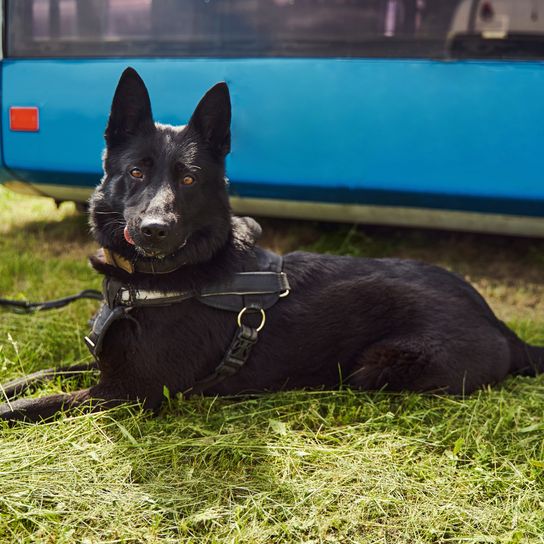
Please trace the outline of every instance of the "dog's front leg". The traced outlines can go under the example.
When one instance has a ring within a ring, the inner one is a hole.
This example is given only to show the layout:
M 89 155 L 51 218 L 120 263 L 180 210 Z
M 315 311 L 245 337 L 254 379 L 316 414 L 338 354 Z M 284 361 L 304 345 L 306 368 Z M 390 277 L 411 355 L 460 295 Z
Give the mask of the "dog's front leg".
M 93 388 L 78 391 L 73 393 L 52 395 L 39 398 L 25 399 L 20 399 L 0 405 L 0 420 L 4 420 L 13 421 L 22 420 L 34 422 L 49 419 L 57 413 L 62 411 L 68 412 L 80 407 L 88 408 L 94 411 L 108 408 L 126 401 L 120 399 L 106 398 L 102 395 L 93 394 Z

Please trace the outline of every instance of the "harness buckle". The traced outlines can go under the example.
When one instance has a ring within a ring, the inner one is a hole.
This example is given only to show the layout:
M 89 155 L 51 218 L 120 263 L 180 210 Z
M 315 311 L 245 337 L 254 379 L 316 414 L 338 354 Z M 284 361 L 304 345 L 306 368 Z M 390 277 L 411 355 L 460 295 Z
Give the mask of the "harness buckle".
M 256 329 L 241 325 L 237 331 L 222 362 L 217 369 L 219 373 L 227 375 L 233 375 L 238 372 L 240 368 L 244 365 L 249 357 L 251 349 L 257 340 L 257 333 Z

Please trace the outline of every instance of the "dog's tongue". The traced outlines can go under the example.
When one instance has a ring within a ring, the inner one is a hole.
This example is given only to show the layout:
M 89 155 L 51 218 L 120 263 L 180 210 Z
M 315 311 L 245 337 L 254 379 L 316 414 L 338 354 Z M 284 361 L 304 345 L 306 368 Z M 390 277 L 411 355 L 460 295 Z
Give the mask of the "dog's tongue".
M 129 227 L 125 226 L 124 231 L 124 237 L 125 239 L 129 244 L 134 245 L 134 242 L 129 233 L 128 228 Z

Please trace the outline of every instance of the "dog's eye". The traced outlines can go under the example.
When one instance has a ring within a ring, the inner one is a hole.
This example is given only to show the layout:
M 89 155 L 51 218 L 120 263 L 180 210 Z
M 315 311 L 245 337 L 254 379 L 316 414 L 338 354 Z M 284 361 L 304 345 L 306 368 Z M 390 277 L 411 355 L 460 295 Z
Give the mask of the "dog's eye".
M 144 176 L 143 172 L 140 169 L 136 168 L 132 168 L 129 173 L 132 177 L 136 179 L 142 179 Z
M 195 182 L 195 178 L 193 176 L 187 175 L 185 176 L 184 176 L 182 180 L 182 184 L 188 186 L 186 185 L 191 185 Z

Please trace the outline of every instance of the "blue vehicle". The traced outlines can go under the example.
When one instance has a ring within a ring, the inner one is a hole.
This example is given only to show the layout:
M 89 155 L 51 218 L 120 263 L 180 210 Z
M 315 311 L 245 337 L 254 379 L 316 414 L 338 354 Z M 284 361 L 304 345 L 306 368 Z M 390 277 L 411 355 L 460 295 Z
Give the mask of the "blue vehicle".
M 13 189 L 84 203 L 101 176 L 102 136 L 115 86 L 123 69 L 130 64 L 140 72 L 150 90 L 155 118 L 167 123 L 184 125 L 200 95 L 219 80 L 229 83 L 233 104 L 233 147 L 228 162 L 233 207 L 238 213 L 357 222 L 435 227 L 543 236 L 544 228 L 544 0 L 8 0 L 3 5 L 4 51 L 1 65 L 2 181 Z

